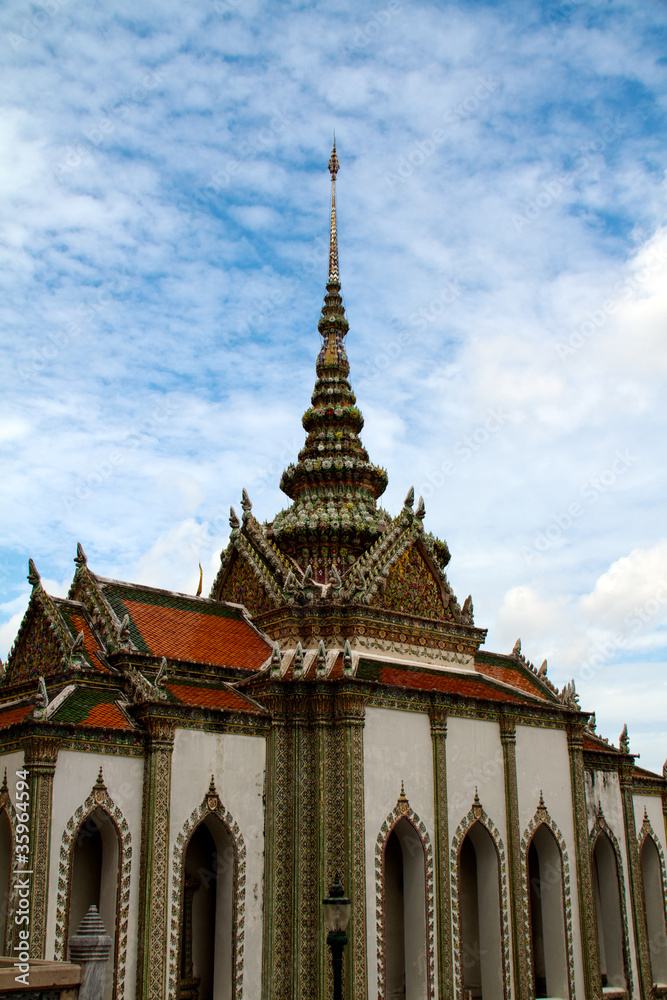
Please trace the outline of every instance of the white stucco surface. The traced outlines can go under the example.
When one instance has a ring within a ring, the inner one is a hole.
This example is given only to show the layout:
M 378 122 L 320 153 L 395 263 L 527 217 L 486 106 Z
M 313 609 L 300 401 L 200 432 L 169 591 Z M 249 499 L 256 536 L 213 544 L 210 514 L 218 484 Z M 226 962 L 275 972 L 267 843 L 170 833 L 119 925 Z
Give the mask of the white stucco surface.
M 364 783 L 366 838 L 366 880 L 369 996 L 377 995 L 377 953 L 375 875 L 375 845 L 382 824 L 395 807 L 403 783 L 409 804 L 425 825 L 433 846 L 434 814 L 432 748 L 429 717 L 426 713 L 401 711 L 370 706 L 366 710 L 364 733 Z
M 482 805 L 487 814 L 497 827 L 506 846 L 507 841 L 506 828 L 503 754 L 498 723 L 491 721 L 449 716 L 447 726 L 446 753 L 448 811 L 450 843 L 459 824 L 472 806 L 476 787 Z
M 654 832 L 659 841 L 667 858 L 667 846 L 665 838 L 665 825 L 663 817 L 662 804 L 661 798 L 656 795 L 633 795 L 633 801 L 635 821 L 637 835 L 640 831 L 644 820 L 644 811 L 645 809 Z

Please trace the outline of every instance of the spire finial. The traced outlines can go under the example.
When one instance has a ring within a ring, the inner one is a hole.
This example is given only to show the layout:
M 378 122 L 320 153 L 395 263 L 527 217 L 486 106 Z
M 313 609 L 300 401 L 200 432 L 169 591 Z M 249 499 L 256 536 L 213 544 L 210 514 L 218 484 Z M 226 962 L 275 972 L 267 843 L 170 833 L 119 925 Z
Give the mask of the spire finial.
M 338 256 L 335 192 L 335 184 L 337 172 L 340 168 L 339 162 L 336 154 L 335 139 L 334 135 L 332 154 L 328 166 L 332 180 L 330 244 L 329 273 L 328 284 L 340 284 Z

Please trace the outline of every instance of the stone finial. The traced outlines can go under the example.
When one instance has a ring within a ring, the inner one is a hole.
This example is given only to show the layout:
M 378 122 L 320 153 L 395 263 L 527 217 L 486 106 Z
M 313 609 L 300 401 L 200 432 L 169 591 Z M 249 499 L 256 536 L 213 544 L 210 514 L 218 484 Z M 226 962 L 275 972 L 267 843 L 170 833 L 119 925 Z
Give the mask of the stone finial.
M 77 542 L 77 554 L 74 560 L 75 564 L 79 567 L 86 566 L 87 564 L 87 557 L 85 552 L 80 542 Z
M 471 595 L 468 595 L 464 602 L 461 614 L 463 619 L 471 625 L 474 623 L 474 614 L 473 603 Z
M 293 673 L 295 674 L 303 672 L 304 662 L 304 655 L 302 645 L 300 641 L 297 641 L 293 662 Z
M 333 588 L 339 592 L 343 586 L 343 582 L 339 572 L 336 566 L 332 564 L 331 569 L 331 578 L 333 582 Z
M 240 522 L 238 517 L 232 505 L 230 509 L 229 524 L 232 529 L 238 529 L 240 526 Z
M 252 504 L 246 489 L 244 487 L 242 490 L 242 496 L 241 505 L 244 512 L 244 516 L 250 515 L 252 508 Z
M 545 658 L 537 672 L 537 676 L 541 678 L 546 677 L 547 673 L 547 659 Z
M 425 504 L 422 496 L 419 496 L 417 507 L 415 511 L 415 517 L 421 520 L 423 520 L 425 516 Z
M 76 932 L 69 940 L 71 961 L 82 966 L 81 984 L 79 990 L 79 1000 L 103 1000 L 106 974 L 106 965 L 110 955 L 113 940 L 107 932 L 95 905 L 91 906 Z
M 518 658 L 521 654 L 521 640 L 519 637 L 516 641 L 512 650 L 512 655 Z
M 619 738 L 619 748 L 622 752 L 630 754 L 630 747 L 628 733 L 628 728 L 626 723 L 624 726 Z
M 595 733 L 596 729 L 596 715 L 594 711 L 590 716 L 586 724 L 586 730 L 591 733 Z
M 414 486 L 411 486 L 405 498 L 404 503 L 404 507 L 412 508 L 414 504 L 415 495 Z

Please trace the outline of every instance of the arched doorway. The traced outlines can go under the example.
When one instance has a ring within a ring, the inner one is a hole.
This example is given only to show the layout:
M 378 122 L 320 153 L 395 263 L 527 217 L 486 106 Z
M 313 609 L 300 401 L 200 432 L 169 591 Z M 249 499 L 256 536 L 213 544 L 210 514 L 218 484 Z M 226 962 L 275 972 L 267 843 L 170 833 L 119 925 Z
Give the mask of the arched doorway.
M 113 1000 L 115 983 L 120 842 L 117 829 L 111 817 L 101 808 L 97 808 L 87 816 L 78 829 L 74 842 L 72 857 L 70 892 L 67 926 L 67 941 L 77 930 L 91 905 L 96 906 L 106 930 L 112 940 L 112 945 L 107 970 L 104 996 L 106 1000 Z
M 592 877 L 597 919 L 599 959 L 602 987 L 613 987 L 626 990 L 628 981 L 618 867 L 616 853 L 610 840 L 605 832 L 601 831 L 595 841 L 593 852 Z
M 562 863 L 559 846 L 551 830 L 543 823 L 536 828 L 528 847 L 527 863 L 529 886 L 530 926 L 530 938 L 535 997 L 569 998 L 568 965 L 566 945 Z
M 386 840 L 383 855 L 385 993 L 387 1000 L 422 1000 L 429 995 L 429 979 L 427 933 L 426 858 L 423 842 L 415 827 L 403 816 L 395 824 Z
M 667 938 L 665 916 L 665 887 L 663 883 L 662 870 L 659 853 L 653 838 L 650 834 L 645 837 L 640 853 L 640 859 L 643 885 L 652 980 L 654 984 L 667 985 Z
M 181 933 L 178 1000 L 190 1000 L 196 996 L 198 1000 L 232 1000 L 234 981 L 234 898 L 235 854 L 233 841 L 227 828 L 215 814 L 209 814 L 196 828 L 189 839 L 185 853 L 181 906 Z
M 503 1000 L 504 995 L 501 916 L 500 871 L 496 847 L 491 836 L 482 823 L 476 821 L 468 831 L 460 846 L 458 875 L 459 879 L 460 962 L 464 995 L 472 1000 Z
M 4 956 L 9 951 L 6 939 L 8 926 L 11 882 L 12 854 L 13 841 L 10 821 L 5 808 L 0 811 L 0 951 Z

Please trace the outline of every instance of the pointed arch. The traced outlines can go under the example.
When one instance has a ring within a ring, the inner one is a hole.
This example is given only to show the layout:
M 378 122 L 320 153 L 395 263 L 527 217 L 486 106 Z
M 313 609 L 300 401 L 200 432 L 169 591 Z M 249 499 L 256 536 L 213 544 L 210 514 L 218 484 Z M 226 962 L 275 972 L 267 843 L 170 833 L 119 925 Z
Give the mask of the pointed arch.
M 12 951 L 14 916 L 16 869 L 15 859 L 16 841 L 16 826 L 17 822 L 16 811 L 10 798 L 7 786 L 5 770 L 5 779 L 0 794 L 0 823 L 6 823 L 5 832 L 5 854 L 7 858 L 7 870 L 2 870 L 2 884 L 0 884 L 0 903 L 3 907 L 4 926 L 0 925 L 0 945 L 3 955 L 9 955 Z M 3 899 L 5 890 L 7 895 Z
M 172 870 L 171 927 L 168 972 L 168 1000 L 176 1000 L 179 974 L 179 958 L 181 946 L 181 932 L 183 920 L 183 903 L 185 883 L 185 860 L 188 846 L 195 831 L 210 817 L 216 817 L 226 830 L 233 848 L 232 919 L 232 997 L 236 1000 L 242 1000 L 243 992 L 246 871 L 246 847 L 240 828 L 229 811 L 224 806 L 215 788 L 212 775 L 210 786 L 201 803 L 192 813 L 177 836 L 172 855 Z
M 654 984 L 667 982 L 667 875 L 664 852 L 661 844 L 652 827 L 645 807 L 643 822 L 637 838 L 637 848 L 639 856 L 644 899 L 644 908 L 649 946 L 649 952 L 652 980 Z
M 72 879 L 74 864 L 74 857 L 78 834 L 85 822 L 97 826 L 104 816 L 111 823 L 118 841 L 118 849 L 115 936 L 112 928 L 107 927 L 107 932 L 115 938 L 113 1000 L 123 1000 L 125 987 L 125 969 L 126 961 L 132 849 L 130 829 L 122 812 L 109 795 L 104 781 L 101 767 L 98 778 L 90 794 L 69 819 L 65 827 L 61 842 L 56 910 L 56 923 L 54 957 L 56 961 L 66 961 L 69 937 L 77 929 L 69 926 L 72 897 Z
M 386 899 L 384 871 L 385 867 L 385 853 L 390 836 L 401 821 L 408 823 L 413 829 L 423 850 L 424 865 L 426 962 L 425 976 L 427 987 L 423 1000 L 434 1000 L 433 972 L 434 968 L 434 897 L 433 854 L 431 841 L 425 825 L 416 812 L 412 810 L 402 788 L 395 807 L 386 817 L 377 836 L 375 848 L 376 937 L 377 943 L 377 978 L 378 1000 L 386 1000 L 386 932 L 385 923 Z
M 575 993 L 572 914 L 570 883 L 570 868 L 567 848 L 563 835 L 551 817 L 541 794 L 537 810 L 524 832 L 521 842 L 522 887 L 524 922 L 524 931 L 531 995 L 534 995 L 534 983 L 533 940 L 531 920 L 531 891 L 529 869 L 529 850 L 538 831 L 543 828 L 553 837 L 559 853 L 565 940 L 566 972 L 568 996 L 561 1000 L 574 1000 Z
M 625 987 L 629 1000 L 633 998 L 633 981 L 629 940 L 624 875 L 622 861 L 622 853 L 617 839 L 607 822 L 599 804 L 595 822 L 590 832 L 589 839 L 592 870 L 599 886 L 600 874 L 597 870 L 596 859 L 596 848 L 600 837 L 605 837 L 609 843 L 615 859 L 622 930 L 622 949 L 626 983 Z M 599 888 L 595 898 L 598 903 Z M 598 927 L 598 937 L 601 931 Z
M 461 852 L 464 841 L 475 825 L 479 824 L 489 836 L 495 848 L 498 872 L 499 901 L 500 945 L 502 961 L 503 996 L 508 1000 L 510 996 L 510 946 L 509 923 L 509 904 L 507 880 L 507 870 L 504 845 L 498 829 L 483 808 L 476 791 L 472 806 L 459 824 L 452 840 L 450 861 L 451 908 L 454 916 L 452 930 L 454 958 L 454 979 L 457 1000 L 463 1000 L 464 980 L 462 964 L 462 919 L 460 875 Z

